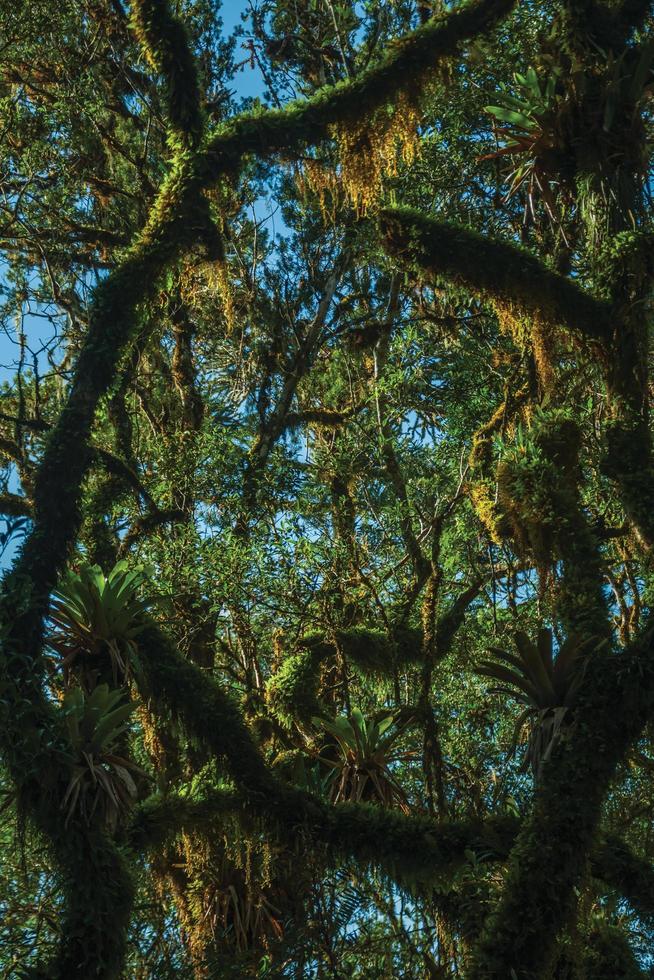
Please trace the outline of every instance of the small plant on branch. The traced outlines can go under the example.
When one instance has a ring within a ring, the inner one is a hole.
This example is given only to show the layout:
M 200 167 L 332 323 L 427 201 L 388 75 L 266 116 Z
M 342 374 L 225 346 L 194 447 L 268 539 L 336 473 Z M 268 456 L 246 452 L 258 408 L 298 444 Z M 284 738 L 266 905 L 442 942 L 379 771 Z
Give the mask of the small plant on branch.
M 523 729 L 527 726 L 529 730 L 526 752 L 521 765 L 523 772 L 530 766 L 535 777 L 539 777 L 543 767 L 561 737 L 565 725 L 569 722 L 583 678 L 588 653 L 599 644 L 596 636 L 583 640 L 574 635 L 567 638 L 555 655 L 551 629 L 543 628 L 538 631 L 537 642 L 533 643 L 525 632 L 519 631 L 514 636 L 516 654 L 497 647 L 488 648 L 496 659 L 482 662 L 475 672 L 499 682 L 501 686 L 491 688 L 490 693 L 505 695 L 523 705 L 524 709 L 516 721 L 511 749 L 512 755 L 515 751 Z
M 506 200 L 512 197 L 522 187 L 526 187 L 527 201 L 530 212 L 534 215 L 534 194 L 539 193 L 551 217 L 554 215 L 555 197 L 550 187 L 558 168 L 552 165 L 555 157 L 560 150 L 555 124 L 556 108 L 556 91 L 559 74 L 555 69 L 542 85 L 535 70 L 531 66 L 524 75 L 515 72 L 512 91 L 507 85 L 500 86 L 498 105 L 489 105 L 484 108 L 497 121 L 494 130 L 495 136 L 505 141 L 504 145 L 495 151 L 486 155 L 481 159 L 498 159 L 506 156 L 512 158 L 516 165 L 507 178 L 509 185 Z
M 62 705 L 71 746 L 73 761 L 72 774 L 61 806 L 67 810 L 66 824 L 77 810 L 88 824 L 97 813 L 100 820 L 108 829 L 113 830 L 137 798 L 138 792 L 135 778 L 148 776 L 135 764 L 118 751 L 118 744 L 128 728 L 129 719 L 134 708 L 131 703 L 122 703 L 123 691 L 109 689 L 107 685 L 101 683 L 88 695 L 80 688 L 73 688 L 65 694 Z
M 105 663 L 107 657 L 114 683 L 129 676 L 130 666 L 136 654 L 136 638 L 145 625 L 145 619 L 150 603 L 139 595 L 146 578 L 140 570 L 129 571 L 125 562 L 118 562 L 106 577 L 98 566 L 83 566 L 77 571 L 68 571 L 58 589 L 53 593 L 50 613 L 51 631 L 48 637 L 48 646 L 60 657 L 65 687 L 70 685 L 72 672 L 77 674 L 80 682 L 88 690 L 92 689 L 99 675 L 106 676 Z
M 332 737 L 335 742 L 336 758 L 331 758 L 323 753 L 319 756 L 320 760 L 330 766 L 333 772 L 330 791 L 331 801 L 375 802 L 387 807 L 397 806 L 407 814 L 409 809 L 405 794 L 394 778 L 390 768 L 393 762 L 410 758 L 413 752 L 396 752 L 396 744 L 406 728 L 406 722 L 403 726 L 396 725 L 396 714 L 387 714 L 378 719 L 372 718 L 366 719 L 358 708 L 353 708 L 350 717 L 339 716 L 332 722 L 317 717 L 312 719 L 314 725 Z

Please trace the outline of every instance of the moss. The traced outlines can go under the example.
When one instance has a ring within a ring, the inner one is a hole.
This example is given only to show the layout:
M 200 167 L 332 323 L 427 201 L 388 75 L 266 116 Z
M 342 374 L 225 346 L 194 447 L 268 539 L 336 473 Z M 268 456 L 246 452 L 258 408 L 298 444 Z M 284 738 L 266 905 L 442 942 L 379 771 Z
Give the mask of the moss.
M 288 729 L 297 722 L 307 725 L 312 717 L 324 714 L 325 709 L 318 697 L 321 665 L 340 652 L 353 667 L 365 676 L 380 677 L 393 677 L 395 670 L 423 663 L 425 645 L 422 631 L 413 629 L 396 629 L 391 634 L 362 627 L 354 627 L 335 631 L 332 639 L 319 634 L 309 634 L 301 640 L 302 652 L 286 658 L 268 684 L 265 697 L 274 716 Z M 456 600 L 438 621 L 435 632 L 435 648 L 440 660 L 449 650 L 454 636 L 461 623 L 470 602 L 478 593 L 481 582 L 477 581 Z
M 269 800 L 252 801 L 228 791 L 212 791 L 203 798 L 191 800 L 155 797 L 148 801 L 136 812 L 129 838 L 132 845 L 140 850 L 157 847 L 176 835 L 180 826 L 200 833 L 220 824 L 226 813 L 238 813 L 240 819 L 252 819 L 253 815 L 262 821 L 271 837 L 285 845 L 292 845 L 300 829 L 317 843 L 325 845 L 332 861 L 352 856 L 359 862 L 379 867 L 401 882 L 433 882 L 440 876 L 445 876 L 466 862 L 472 853 L 481 861 L 493 862 L 505 859 L 514 840 L 518 824 L 515 817 L 505 816 L 437 823 L 429 817 L 409 816 L 369 804 L 346 803 L 333 806 L 321 803 L 306 793 L 276 783 L 279 793 L 288 795 L 288 810 L 282 810 L 274 793 Z
M 187 144 L 197 147 L 203 127 L 203 121 L 200 109 L 200 97 L 196 67 L 184 26 L 177 18 L 171 16 L 167 0 L 135 0 L 131 7 L 133 29 L 152 68 L 164 77 L 166 88 L 168 116 L 174 133 L 179 139 L 181 148 Z
M 617 297 L 621 303 L 638 301 L 642 299 L 644 289 L 651 281 L 654 270 L 652 255 L 653 237 L 651 233 L 630 230 L 616 233 L 608 237 L 599 250 L 593 261 L 593 276 L 596 281 L 598 294 L 608 302 L 615 303 Z
M 330 127 L 347 128 L 349 124 L 357 124 L 363 115 L 369 117 L 378 110 L 394 103 L 398 92 L 420 84 L 442 58 L 456 53 L 464 41 L 488 31 L 513 8 L 515 0 L 479 0 L 442 17 L 432 18 L 406 37 L 393 43 L 387 55 L 380 62 L 351 80 L 321 88 L 312 99 L 292 103 L 280 110 L 261 110 L 242 115 L 222 126 L 209 140 L 203 158 L 204 181 L 212 181 L 217 175 L 237 168 L 243 155 L 249 153 L 262 156 L 285 152 L 322 141 L 330 135 Z
M 466 848 L 480 855 L 505 855 L 515 834 L 516 822 L 514 817 L 498 817 L 455 824 L 435 824 L 430 818 L 409 816 L 370 805 L 344 804 L 334 807 L 323 803 L 309 793 L 282 784 L 266 766 L 234 702 L 202 671 L 181 657 L 167 638 L 152 625 L 141 634 L 139 643 L 144 680 L 153 705 L 163 704 L 178 716 L 188 735 L 208 748 L 217 759 L 223 760 L 248 812 L 264 820 L 270 831 L 289 846 L 296 839 L 299 826 L 312 838 L 326 846 L 335 857 L 349 857 L 378 866 L 402 881 L 429 881 L 464 860 Z
M 599 544 L 583 510 L 579 494 L 581 475 L 579 460 L 581 437 L 579 425 L 563 411 L 550 409 L 535 414 L 531 430 L 517 438 L 514 446 L 506 447 L 496 470 L 496 484 L 488 477 L 477 482 L 472 491 L 473 502 L 478 514 L 494 540 L 501 544 L 509 539 L 520 556 L 533 558 L 539 572 L 542 588 L 548 583 L 555 563 L 563 561 L 563 573 L 555 595 L 558 615 L 568 632 L 610 637 L 608 613 L 603 591 L 603 568 Z M 485 457 L 484 470 L 490 471 L 490 460 Z
M 582 958 L 586 976 L 595 980 L 643 980 L 651 974 L 641 969 L 622 929 L 616 926 L 604 924 L 596 927 L 591 931 L 585 941 L 585 947 Z
M 611 334 L 611 306 L 590 295 L 571 280 L 551 270 L 526 250 L 508 242 L 493 240 L 468 228 L 436 220 L 410 208 L 386 209 L 381 216 L 381 229 L 384 246 L 388 252 L 409 267 L 434 276 L 441 276 L 490 298 L 554 325 L 563 325 L 584 339 L 604 343 Z
M 317 692 L 322 650 L 305 650 L 300 653 L 287 658 L 269 682 L 266 691 L 266 700 L 274 716 L 287 728 L 292 728 L 296 722 L 309 725 L 313 716 L 319 716 L 325 712 L 317 696 Z
M 63 887 L 66 903 L 61 924 L 61 945 L 55 961 L 46 968 L 46 975 L 67 980 L 88 980 L 92 977 L 101 977 L 105 980 L 118 980 L 123 974 L 123 965 L 134 896 L 134 885 L 130 869 L 124 856 L 112 842 L 97 833 L 79 831 L 68 826 L 66 840 L 58 839 L 54 851 L 60 867 L 64 869 Z
M 318 697 L 319 679 L 321 666 L 326 660 L 340 652 L 355 669 L 365 676 L 392 677 L 397 669 L 422 663 L 424 656 L 423 633 L 417 629 L 396 629 L 391 634 L 362 627 L 353 627 L 348 629 L 335 631 L 332 639 L 319 634 L 309 634 L 300 641 L 304 651 L 286 658 L 268 684 L 266 695 L 267 701 L 274 715 L 285 727 L 290 728 L 296 722 L 307 725 L 311 718 L 326 713 Z M 464 593 L 465 601 L 456 601 L 439 621 L 436 628 L 436 648 L 440 657 L 447 653 L 455 633 L 461 623 L 470 599 L 468 593 Z M 475 595 L 479 589 L 476 585 L 472 590 Z
M 228 814 L 243 813 L 243 799 L 235 792 L 227 788 L 209 788 L 204 786 L 201 795 L 180 796 L 155 794 L 134 808 L 127 836 L 127 846 L 137 854 L 157 851 L 170 842 L 182 832 L 210 832 Z
M 511 528 L 506 516 L 498 504 L 496 475 L 493 471 L 494 455 L 494 441 L 528 399 L 530 395 L 529 387 L 525 386 L 515 393 L 507 390 L 505 399 L 498 407 L 488 421 L 481 426 L 473 436 L 472 448 L 469 457 L 469 464 L 473 473 L 470 490 L 470 499 L 479 519 L 487 531 L 492 541 L 500 545 L 511 535 Z
M 321 661 L 339 651 L 363 676 L 391 677 L 396 670 L 423 663 L 424 657 L 424 644 L 422 630 L 396 627 L 389 633 L 360 626 L 334 632 L 333 639 L 327 638 L 320 634 L 309 634 L 300 641 L 312 654 L 316 668 Z M 471 599 L 470 589 L 460 599 L 455 600 L 437 623 L 436 631 L 439 656 L 448 650 L 454 635 L 462 620 Z M 472 592 L 477 593 L 477 585 L 472 587 Z
M 592 868 L 594 876 L 604 882 L 619 895 L 626 899 L 641 921 L 650 929 L 654 929 L 654 868 L 649 860 L 642 858 L 635 854 L 625 842 L 614 836 L 610 836 L 598 846 L 593 855 Z
M 42 656 L 43 624 L 48 598 L 79 530 L 81 485 L 93 455 L 88 443 L 93 418 L 100 399 L 113 383 L 122 352 L 136 327 L 135 308 L 155 288 L 161 268 L 198 237 L 197 184 L 189 159 L 180 153 L 160 193 L 144 231 L 116 270 L 96 288 L 87 336 L 77 362 L 68 400 L 55 427 L 49 432 L 34 486 L 34 527 L 15 566 L 3 584 L 0 615 L 6 703 L 13 708 L 2 712 L 1 741 L 3 753 L 24 810 L 48 839 L 66 882 L 67 908 L 64 912 L 60 976 L 118 976 L 131 898 L 130 877 L 113 845 L 100 838 L 95 841 L 96 865 L 89 856 L 86 837 L 66 827 L 60 806 L 68 781 L 66 743 L 41 686 L 44 663 Z M 85 881 L 93 868 L 91 884 Z
M 174 716 L 178 716 L 191 738 L 212 751 L 217 758 L 226 761 L 228 771 L 238 785 L 255 793 L 266 792 L 271 782 L 270 774 L 255 744 L 236 703 L 205 673 L 181 656 L 169 638 L 151 624 L 139 634 L 139 649 L 145 692 L 150 699 L 154 711 L 159 704 L 165 705 Z
M 13 494 L 7 493 L 0 495 L 0 513 L 4 515 L 13 516 L 21 516 L 32 517 L 32 507 L 28 498 Z
M 390 637 L 385 633 L 360 627 L 354 627 L 348 630 L 336 631 L 336 641 L 344 656 L 359 670 L 364 674 L 390 677 L 395 669 L 418 663 L 422 660 L 422 638 L 419 631 L 406 629 L 394 631 Z
M 482 479 L 476 481 L 471 488 L 471 501 L 477 515 L 492 541 L 498 545 L 502 545 L 511 535 L 512 529 L 505 513 L 498 503 L 496 480 L 488 479 Z
M 619 657 L 610 653 L 595 653 L 592 670 L 586 673 L 579 695 L 579 706 L 572 732 L 555 749 L 545 768 L 535 798 L 533 811 L 523 826 L 510 856 L 503 894 L 497 908 L 488 920 L 474 952 L 469 980 L 504 980 L 511 976 L 547 976 L 556 956 L 556 936 L 576 917 L 576 891 L 585 875 L 601 817 L 602 804 L 617 765 L 632 740 L 638 736 L 654 705 L 654 676 L 651 661 L 651 635 L 646 636 Z
M 637 422 L 631 427 L 617 422 L 608 428 L 606 452 L 601 464 L 602 472 L 617 483 L 621 501 L 627 516 L 633 523 L 638 535 L 648 548 L 654 547 L 654 464 L 652 458 L 651 436 L 644 422 Z

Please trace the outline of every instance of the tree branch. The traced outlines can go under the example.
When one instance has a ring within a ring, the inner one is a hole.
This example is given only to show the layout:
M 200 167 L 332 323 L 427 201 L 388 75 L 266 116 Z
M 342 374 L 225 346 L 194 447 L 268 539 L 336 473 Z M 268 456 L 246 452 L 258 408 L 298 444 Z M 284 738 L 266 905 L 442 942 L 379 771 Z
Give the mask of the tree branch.
M 523 248 L 483 236 L 470 229 L 426 217 L 412 208 L 385 209 L 380 220 L 385 250 L 404 265 L 434 276 L 441 276 L 490 298 L 513 304 L 524 314 L 547 318 L 550 323 L 566 327 L 583 339 L 602 344 L 610 337 L 611 313 L 610 305 L 595 299 L 569 279 L 552 271 Z
M 286 152 L 319 142 L 330 135 L 330 127 L 358 120 L 389 102 L 399 91 L 408 86 L 421 87 L 425 77 L 438 63 L 441 58 L 456 54 L 464 42 L 488 31 L 513 8 L 516 0 L 479 0 L 441 18 L 433 18 L 406 37 L 393 42 L 388 53 L 379 63 L 352 80 L 321 88 L 312 99 L 294 102 L 278 110 L 259 111 L 242 115 L 220 127 L 210 140 L 204 156 L 204 175 L 207 183 L 215 182 L 216 177 L 237 168 L 243 155 L 251 152 L 260 157 Z
M 574 726 L 568 738 L 561 741 L 544 767 L 542 780 L 536 792 L 533 812 L 523 826 L 509 860 L 508 873 L 500 903 L 488 920 L 474 953 L 469 980 L 506 980 L 510 975 L 544 977 L 555 956 L 557 935 L 574 914 L 577 893 L 598 828 L 603 800 L 616 768 L 632 741 L 637 737 L 654 709 L 654 664 L 652 660 L 652 634 L 650 630 L 621 654 L 593 654 L 579 694 L 579 703 Z

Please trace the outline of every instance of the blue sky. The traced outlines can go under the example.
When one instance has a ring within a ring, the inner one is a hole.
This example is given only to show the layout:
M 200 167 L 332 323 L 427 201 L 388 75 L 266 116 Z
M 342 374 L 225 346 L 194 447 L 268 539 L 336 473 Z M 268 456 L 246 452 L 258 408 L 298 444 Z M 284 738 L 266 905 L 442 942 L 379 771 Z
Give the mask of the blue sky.
M 25 362 L 31 365 L 34 354 L 37 358 L 40 372 L 45 374 L 49 368 L 45 348 L 53 334 L 51 322 L 24 309 L 21 324 L 12 318 L 12 322 L 7 324 L 5 329 L 0 329 L 0 383 L 13 381 L 20 354 L 18 339 L 21 328 L 24 334 L 26 346 L 24 353 Z M 263 84 L 259 71 L 246 63 L 234 77 L 230 86 L 237 96 L 245 98 L 261 95 Z M 243 23 L 241 14 L 248 9 L 248 4 L 242 0 L 227 0 L 220 13 L 223 24 L 223 33 L 227 36 Z M 0 560 L 0 568 L 6 567 L 9 558 L 16 548 L 12 547 Z M 239 49 L 242 42 L 237 41 L 236 61 L 245 60 L 246 52 Z M 261 201 L 260 216 L 264 218 L 269 209 L 265 201 Z M 3 269 L 7 265 L 0 260 L 0 286 L 4 278 Z M 2 523 L 0 519 L 0 533 L 2 530 Z
M 24 311 L 22 327 L 27 341 L 26 360 L 31 363 L 33 353 L 37 353 L 40 370 L 46 372 L 48 364 L 43 348 L 52 337 L 52 326 L 47 320 L 30 315 L 28 311 Z M 0 383 L 13 380 L 19 356 L 16 325 L 13 321 L 5 330 L 0 330 Z M 252 68 L 246 63 L 235 75 L 230 86 L 238 96 L 245 98 L 260 95 L 263 89 L 263 82 L 258 69 Z M 220 13 L 223 24 L 223 33 L 227 36 L 244 23 L 241 16 L 248 8 L 248 4 L 242 0 L 235 2 L 226 1 Z M 246 52 L 240 52 L 241 41 L 237 41 L 236 61 L 245 60 Z M 267 213 L 265 202 L 261 203 L 261 216 Z M 3 277 L 2 264 L 0 260 L 0 284 Z

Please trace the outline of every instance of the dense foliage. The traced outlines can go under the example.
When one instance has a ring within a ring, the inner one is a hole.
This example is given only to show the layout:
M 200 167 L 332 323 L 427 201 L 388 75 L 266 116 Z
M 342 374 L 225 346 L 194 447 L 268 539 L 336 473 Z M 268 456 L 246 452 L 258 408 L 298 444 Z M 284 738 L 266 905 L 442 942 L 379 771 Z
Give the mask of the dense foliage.
M 0 601 L 0 737 L 2 797 L 0 975 L 77 980 L 125 977 L 464 978 L 592 980 L 651 976 L 654 968 L 654 729 L 654 461 L 649 403 L 654 235 L 650 197 L 654 78 L 654 8 L 641 0 L 430 0 L 252 0 L 230 36 L 215 0 L 77 0 L 33 0 L 0 7 L 2 322 L 16 361 L 0 392 L 0 505 L 5 575 Z M 244 78 L 256 85 L 258 97 L 239 96 Z

